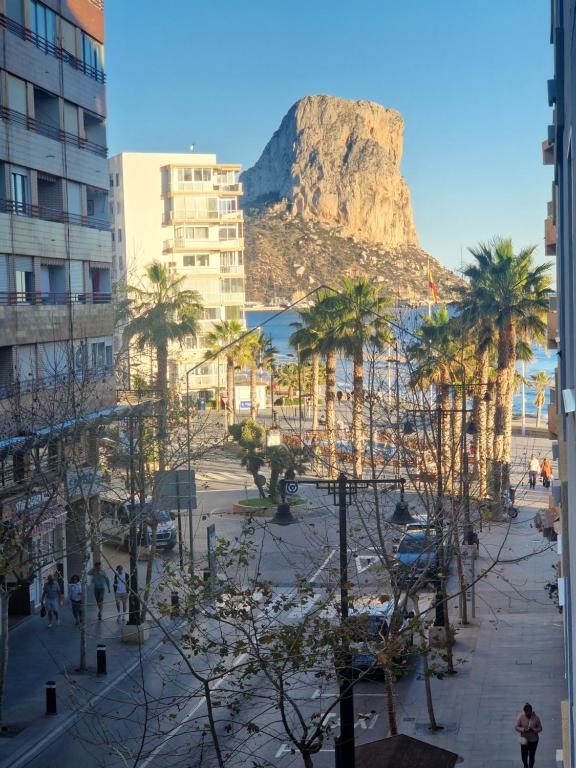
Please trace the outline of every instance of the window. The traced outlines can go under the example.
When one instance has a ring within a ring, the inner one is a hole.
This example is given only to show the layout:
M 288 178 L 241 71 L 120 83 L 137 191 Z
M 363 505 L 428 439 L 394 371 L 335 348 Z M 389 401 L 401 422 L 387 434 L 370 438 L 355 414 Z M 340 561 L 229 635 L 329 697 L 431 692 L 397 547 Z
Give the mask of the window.
M 120 227 L 117 232 L 117 240 L 120 244 L 122 241 L 122 230 Z
M 188 267 L 210 267 L 209 258 L 209 254 L 185 254 L 183 257 L 183 266 Z
M 28 215 L 29 199 L 29 180 L 27 175 L 25 172 L 17 171 L 13 171 L 11 175 L 11 190 L 14 209 L 14 213 L 21 215 Z
M 103 339 L 93 340 L 91 344 L 92 356 L 92 369 L 95 374 L 103 373 L 107 370 L 110 370 L 112 366 L 112 338 L 105 338 Z
M 219 240 L 221 241 L 232 240 L 237 239 L 238 235 L 237 227 L 235 226 L 229 226 L 219 227 Z
M 220 266 L 231 266 L 242 265 L 243 261 L 242 254 L 241 252 L 220 252 Z
M 82 57 L 86 73 L 97 77 L 103 74 L 102 47 L 98 42 L 83 32 L 82 35 Z
M 115 182 L 117 187 L 120 186 L 120 177 L 119 173 L 116 173 L 115 176 Z
M 220 308 L 218 307 L 204 307 L 200 313 L 200 320 L 221 320 Z
M 114 207 L 113 203 L 109 203 L 109 214 L 111 218 L 114 214 Z
M 27 257 L 15 256 L 15 286 L 18 303 L 32 303 L 34 298 L 34 284 L 33 261 L 31 257 Z
M 35 0 L 29 0 L 30 29 L 36 35 L 38 39 L 33 41 L 39 47 L 47 50 L 48 46 L 46 42 L 52 46 L 56 46 L 56 17 L 53 11 Z
M 115 243 L 115 233 L 113 229 L 111 232 L 112 243 Z
M 122 205 L 121 202 L 117 202 L 116 207 L 116 213 L 119 214 L 120 214 L 122 209 Z
M 177 228 L 176 233 L 176 237 L 182 239 L 207 240 L 209 239 L 209 227 L 186 227 L 181 227 Z
M 221 292 L 226 294 L 231 293 L 238 293 L 244 291 L 244 282 L 242 278 L 223 278 L 221 282 Z
M 209 168 L 180 168 L 178 171 L 178 181 L 191 182 L 207 182 L 211 181 L 212 175 L 212 170 Z
M 115 175 L 111 174 L 109 176 L 109 187 L 112 188 L 113 188 L 114 184 L 114 176 Z
M 226 216 L 226 215 L 237 211 L 237 198 L 232 198 L 228 199 L 219 199 L 219 208 L 221 216 Z
M 10 109 L 25 115 L 28 113 L 27 104 L 26 85 L 25 81 L 11 75 L 7 73 L 6 78 L 8 105 Z
M 74 367 L 74 371 L 76 378 L 82 378 L 87 366 L 87 347 L 86 342 L 82 340 L 83 341 L 74 341 L 73 363 Z

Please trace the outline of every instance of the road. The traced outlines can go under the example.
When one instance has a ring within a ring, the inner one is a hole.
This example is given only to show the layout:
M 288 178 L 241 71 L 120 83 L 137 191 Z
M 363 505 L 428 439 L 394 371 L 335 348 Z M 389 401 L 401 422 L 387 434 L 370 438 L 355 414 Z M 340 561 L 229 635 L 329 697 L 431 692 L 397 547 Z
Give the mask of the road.
M 175 649 L 165 644 L 127 675 L 107 682 L 110 689 L 96 701 L 84 694 L 79 680 L 76 711 L 68 716 L 64 730 L 47 739 L 38 753 L 16 764 L 16 768 L 126 768 L 140 753 L 139 768 L 157 768 L 164 766 L 210 767 L 216 765 L 212 739 L 206 730 L 207 710 L 203 690 Z M 279 594 L 289 594 L 300 574 L 314 591 L 309 600 L 292 614 L 273 617 L 284 624 L 297 623 L 304 615 L 338 598 L 334 590 L 338 583 L 338 525 L 332 497 L 312 488 L 305 489 L 311 504 L 295 525 L 283 527 L 269 525 L 266 518 L 254 518 L 248 537 L 258 555 L 256 563 L 245 572 L 245 579 L 259 571 L 260 578 L 270 581 Z M 263 765 L 301 766 L 301 758 L 294 755 L 272 702 L 276 696 L 263 672 L 251 678 L 249 690 L 236 700 L 241 715 L 232 719 L 226 704 L 239 693 L 238 678 L 246 660 L 238 656 L 226 660 L 227 671 L 211 686 L 217 702 L 216 723 L 230 767 L 249 765 L 248 754 L 256 752 Z M 245 475 L 224 455 L 198 468 L 199 506 L 193 516 L 196 566 L 201 567 L 206 557 L 206 526 L 215 523 L 218 535 L 232 542 L 241 536 L 246 520 L 230 512 L 232 502 L 245 494 Z M 359 495 L 349 510 L 349 579 L 370 593 L 385 590 L 374 552 L 378 528 L 366 512 L 371 496 Z M 358 739 L 370 741 L 387 735 L 387 714 L 382 681 L 357 683 L 355 697 Z M 319 687 L 319 678 L 309 669 L 291 678 L 291 693 L 305 721 L 334 704 L 335 683 L 331 679 Z M 178 549 L 160 556 L 155 564 L 153 587 L 154 593 L 163 586 L 163 564 L 177 565 Z M 333 740 L 329 737 L 313 763 L 320 768 L 333 765 Z M 238 724 L 252 715 L 260 730 L 250 735 Z M 195 669 L 212 668 L 217 658 L 194 659 Z M 128 555 L 106 548 L 105 555 L 110 562 L 123 561 Z M 398 685 L 398 697 L 415 674 L 412 669 Z M 387 515 L 392 509 L 397 497 L 393 494 L 384 498 Z M 330 720 L 337 734 L 338 708 L 330 713 Z M 219 628 L 208 624 L 205 632 L 217 632 Z M 174 629 L 175 638 L 180 639 L 178 628 Z

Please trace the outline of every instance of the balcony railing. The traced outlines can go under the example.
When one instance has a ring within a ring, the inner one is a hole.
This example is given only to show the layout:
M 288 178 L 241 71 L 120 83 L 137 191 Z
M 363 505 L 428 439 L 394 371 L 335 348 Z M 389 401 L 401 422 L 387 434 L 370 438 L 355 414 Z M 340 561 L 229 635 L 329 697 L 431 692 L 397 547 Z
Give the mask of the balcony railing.
M 90 216 L 70 213 L 42 205 L 33 205 L 26 203 L 10 200 L 0 198 L 0 212 L 40 219 L 61 223 L 73 224 L 101 230 L 109 230 L 109 224 L 108 220 L 100 219 Z
M 79 368 L 73 372 L 67 371 L 64 373 L 55 373 L 42 377 L 29 376 L 27 380 L 18 380 L 11 382 L 0 384 L 0 399 L 4 399 L 22 394 L 37 392 L 89 381 L 101 379 L 114 373 L 113 366 L 104 366 L 97 369 Z
M 76 70 L 79 71 L 97 81 L 102 83 L 106 83 L 106 76 L 103 70 L 86 63 L 81 60 L 61 47 L 51 42 L 15 21 L 0 13 L 0 26 L 22 39 L 33 44 L 45 53 L 67 63 Z
M 219 184 L 212 181 L 173 181 L 171 185 L 171 192 L 178 192 L 182 193 L 193 192 L 221 192 L 242 194 L 242 183 L 223 184 Z
M 56 140 L 63 143 L 66 143 L 91 152 L 99 156 L 106 158 L 108 153 L 107 147 L 62 130 L 52 125 L 27 116 L 21 113 L 0 105 L 0 117 L 5 120 L 21 126 L 36 133 Z
M 241 273 L 244 269 L 243 265 L 230 265 L 226 266 L 220 266 L 220 274 L 226 274 Z
M 112 294 L 108 292 L 95 292 L 87 293 L 67 292 L 63 293 L 55 292 L 16 292 L 0 292 L 0 305 L 60 305 L 83 304 L 110 304 L 112 300 Z
M 169 225 L 178 222 L 185 223 L 190 222 L 207 221 L 211 222 L 228 221 L 239 222 L 243 221 L 243 211 L 237 211 L 224 212 L 220 211 L 201 211 L 203 212 L 184 210 L 176 210 L 164 214 L 163 219 L 163 225 Z

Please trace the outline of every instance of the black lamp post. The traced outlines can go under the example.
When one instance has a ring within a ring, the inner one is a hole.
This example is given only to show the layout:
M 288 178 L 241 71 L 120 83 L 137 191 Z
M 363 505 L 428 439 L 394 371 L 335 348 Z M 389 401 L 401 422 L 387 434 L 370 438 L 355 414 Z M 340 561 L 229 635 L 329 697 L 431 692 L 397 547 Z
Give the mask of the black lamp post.
M 371 479 L 349 478 L 342 471 L 336 480 L 284 479 L 280 481 L 282 502 L 278 506 L 276 514 L 270 522 L 274 524 L 288 525 L 296 521 L 286 500 L 286 489 L 289 481 L 292 485 L 292 491 L 296 492 L 299 484 L 313 485 L 319 489 L 325 489 L 333 495 L 334 505 L 338 505 L 339 521 L 339 572 L 341 623 L 345 623 L 349 616 L 347 524 L 347 508 L 353 494 L 360 488 L 366 488 L 377 485 L 400 485 L 403 491 L 405 479 L 401 477 L 390 479 Z M 335 768 L 355 768 L 355 753 L 353 679 L 349 641 L 345 631 L 341 639 L 340 654 L 339 682 L 340 724 L 340 735 L 335 741 Z

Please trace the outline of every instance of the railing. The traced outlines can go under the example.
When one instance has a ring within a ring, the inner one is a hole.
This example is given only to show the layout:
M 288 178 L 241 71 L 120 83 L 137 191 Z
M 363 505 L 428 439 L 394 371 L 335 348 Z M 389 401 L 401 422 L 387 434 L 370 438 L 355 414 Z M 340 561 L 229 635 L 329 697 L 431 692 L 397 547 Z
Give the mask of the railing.
M 61 47 L 51 42 L 15 21 L 0 13 L 0 26 L 6 29 L 23 40 L 30 42 L 45 53 L 67 63 L 76 70 L 79 71 L 97 81 L 102 83 L 106 83 L 106 76 L 103 70 L 86 63 L 81 60 Z
M 42 205 L 34 205 L 0 198 L 0 212 L 41 219 L 61 223 L 75 224 L 104 231 L 109 229 L 109 224 L 108 220 L 99 219 L 91 216 L 70 213 Z
M 83 304 L 110 304 L 112 300 L 112 294 L 108 292 L 95 292 L 87 293 L 67 292 L 63 293 L 55 292 L 22 292 L 12 291 L 10 292 L 0 292 L 0 305 L 60 305 Z
M 84 149 L 102 157 L 106 158 L 108 153 L 107 147 L 62 130 L 56 127 L 33 118 L 28 117 L 21 113 L 0 105 L 0 117 L 3 119 L 19 125 L 38 134 L 54 139 L 61 142 L 76 146 L 80 149 Z
M 0 385 L 0 399 L 3 399 L 19 395 L 51 389 L 82 382 L 86 382 L 103 378 L 114 373 L 113 366 L 104 366 L 97 369 L 78 369 L 74 372 L 56 373 L 43 377 L 37 377 L 31 376 L 26 380 L 20 380 Z
M 209 181 L 172 181 L 170 192 L 231 192 L 242 193 L 242 183 L 224 184 L 220 184 Z
M 226 266 L 220 266 L 220 274 L 227 274 L 238 273 L 243 272 L 243 265 L 230 265 Z
M 243 211 L 231 211 L 227 212 L 217 211 L 205 211 L 201 212 L 195 211 L 177 210 L 168 212 L 163 215 L 163 224 L 167 225 L 178 222 L 215 221 L 243 221 Z

